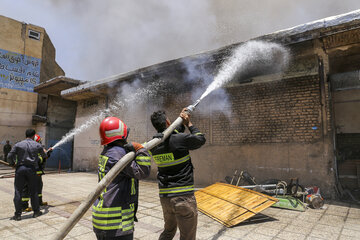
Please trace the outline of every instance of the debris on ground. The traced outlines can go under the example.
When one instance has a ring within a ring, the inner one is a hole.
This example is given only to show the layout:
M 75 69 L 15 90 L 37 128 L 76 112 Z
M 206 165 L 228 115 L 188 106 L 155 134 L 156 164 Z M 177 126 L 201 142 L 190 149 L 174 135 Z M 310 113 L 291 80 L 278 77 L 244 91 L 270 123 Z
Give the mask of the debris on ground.
M 278 200 L 278 202 L 271 206 L 281 208 L 299 211 L 305 211 L 307 207 L 310 207 L 316 209 L 322 208 L 324 204 L 324 200 L 320 193 L 320 188 L 314 186 L 308 187 L 304 187 L 299 184 L 299 178 L 294 178 L 290 179 L 289 184 L 285 181 L 277 179 L 270 179 L 262 182 L 258 184 L 255 179 L 255 177 L 253 177 L 246 171 L 241 171 L 235 170 L 233 177 L 226 176 L 225 181 L 230 184 L 244 188 L 249 189 L 272 196 Z M 245 184 L 247 185 L 240 185 Z
M 228 184 L 224 183 L 216 183 L 195 192 L 195 194 L 199 211 L 221 223 L 227 227 L 231 227 L 252 217 L 269 207 L 278 201 L 276 198 L 251 190 Z

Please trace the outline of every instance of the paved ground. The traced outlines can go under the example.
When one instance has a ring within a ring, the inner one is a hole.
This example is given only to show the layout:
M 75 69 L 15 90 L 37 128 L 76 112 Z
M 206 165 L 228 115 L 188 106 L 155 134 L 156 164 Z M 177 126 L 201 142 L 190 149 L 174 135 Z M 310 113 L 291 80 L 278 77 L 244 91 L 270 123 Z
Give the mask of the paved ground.
M 242 239 L 258 239 L 262 240 L 273 239 L 299 240 L 304 239 L 333 239 L 348 240 L 360 239 L 360 206 L 346 203 L 328 201 L 323 209 L 315 210 L 309 209 L 305 212 L 298 212 L 274 208 L 269 208 L 261 213 L 266 217 L 266 221 L 243 223 L 232 228 L 227 228 L 203 214 L 199 213 L 199 220 L 197 234 L 197 239 L 221 240 Z M 43 198 L 50 205 L 42 210 L 45 214 L 35 219 L 31 217 L 33 213 L 24 213 L 21 221 L 17 222 L 9 219 L 13 216 L 14 208 L 12 200 L 14 191 L 13 186 L 14 178 L 0 178 L 0 239 L 49 239 L 61 226 L 86 196 L 93 190 L 98 178 L 95 173 L 53 173 L 43 176 L 44 185 Z M 135 227 L 135 239 L 153 240 L 158 238 L 163 226 L 162 213 L 158 195 L 157 183 L 142 180 L 140 184 L 140 206 L 137 216 L 139 220 Z M 91 214 L 90 209 L 65 239 L 79 239 L 87 240 L 96 239 L 92 231 Z M 175 239 L 179 239 L 178 232 Z

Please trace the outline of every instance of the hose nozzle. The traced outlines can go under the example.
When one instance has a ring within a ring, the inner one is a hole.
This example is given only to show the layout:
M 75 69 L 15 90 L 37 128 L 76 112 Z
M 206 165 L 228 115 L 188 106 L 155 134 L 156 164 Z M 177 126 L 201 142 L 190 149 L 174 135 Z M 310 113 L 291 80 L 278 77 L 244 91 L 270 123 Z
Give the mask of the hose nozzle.
M 193 104 L 188 106 L 187 108 L 189 112 L 190 112 L 194 111 L 195 107 L 200 103 L 201 99 L 199 99 Z

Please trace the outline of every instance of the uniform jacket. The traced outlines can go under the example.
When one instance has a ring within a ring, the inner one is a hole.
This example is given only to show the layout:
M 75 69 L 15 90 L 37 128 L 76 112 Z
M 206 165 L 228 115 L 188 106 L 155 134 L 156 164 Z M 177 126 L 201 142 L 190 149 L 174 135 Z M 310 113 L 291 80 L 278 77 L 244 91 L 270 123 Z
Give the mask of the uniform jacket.
M 107 187 L 93 205 L 93 226 L 95 233 L 103 234 L 107 237 L 112 237 L 131 234 L 134 228 L 134 221 L 136 212 L 138 197 L 138 180 L 147 177 L 150 173 L 151 161 L 151 157 L 148 151 L 144 147 L 136 152 L 135 159 L 128 164 Z M 109 171 L 126 153 L 125 148 L 118 146 L 105 146 L 100 156 L 98 167 L 98 177 L 100 181 Z
M 46 154 L 41 144 L 31 139 L 28 138 L 24 140 L 15 144 L 11 150 L 8 155 L 8 160 L 10 164 L 10 165 L 14 165 L 19 166 L 23 165 L 35 167 L 36 170 L 39 166 L 39 162 L 40 162 L 39 156 L 43 157 L 41 158 L 46 158 Z
M 194 126 L 189 127 L 190 134 L 181 133 L 176 130 L 162 143 L 151 150 L 153 158 L 158 167 L 158 172 L 157 176 L 159 188 L 159 193 L 160 197 L 170 197 L 194 193 L 194 184 L 193 167 L 189 153 L 189 150 L 194 150 L 201 147 L 206 141 L 204 135 Z

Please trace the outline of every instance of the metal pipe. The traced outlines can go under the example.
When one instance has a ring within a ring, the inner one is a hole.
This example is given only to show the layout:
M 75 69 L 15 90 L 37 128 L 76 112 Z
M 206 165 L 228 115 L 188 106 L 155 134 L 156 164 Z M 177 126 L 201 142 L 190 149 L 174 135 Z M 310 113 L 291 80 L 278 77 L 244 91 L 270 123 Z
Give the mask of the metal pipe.
M 277 184 L 268 184 L 264 185 L 253 185 L 243 186 L 239 186 L 239 187 L 248 189 L 259 188 L 265 188 L 263 189 L 270 188 L 276 188 Z
M 125 167 L 127 164 L 133 160 L 135 156 L 135 152 L 129 152 L 118 161 L 97 185 L 96 187 L 73 213 L 57 232 L 52 239 L 56 240 L 60 240 L 66 237 L 66 236 L 92 205 L 98 197 L 103 191 L 114 179 Z M 182 124 L 183 120 L 180 116 L 163 132 L 164 137 L 160 138 L 155 138 L 144 144 L 144 147 L 149 150 L 158 145 L 171 135 L 175 128 Z M 195 104 L 191 105 L 187 108 L 189 112 L 193 111 L 196 106 L 200 101 L 198 100 Z

